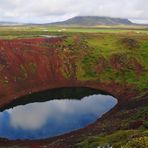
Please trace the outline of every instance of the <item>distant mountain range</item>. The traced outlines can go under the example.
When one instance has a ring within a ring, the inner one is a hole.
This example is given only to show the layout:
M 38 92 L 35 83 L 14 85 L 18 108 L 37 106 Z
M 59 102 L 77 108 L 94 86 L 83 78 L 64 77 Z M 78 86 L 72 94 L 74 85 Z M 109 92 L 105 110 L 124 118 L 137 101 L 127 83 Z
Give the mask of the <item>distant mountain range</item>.
M 24 23 L 12 22 L 4 22 L 0 21 L 0 26 L 11 26 L 20 25 L 24 25 Z
M 58 22 L 52 23 L 41 24 L 25 23 L 9 22 L 0 22 L 0 26 L 7 26 L 24 25 L 43 25 L 60 26 L 91 26 L 108 25 L 147 25 L 145 24 L 136 24 L 127 19 L 119 18 L 106 17 L 92 16 L 77 16 L 72 18 L 71 18 L 65 21 Z
M 53 23 L 51 23 L 49 24 L 56 25 L 63 25 L 78 26 L 90 26 L 105 25 L 132 25 L 133 23 L 127 19 L 117 18 L 106 17 L 92 16 L 76 16 L 78 17 L 74 17 L 65 21 Z

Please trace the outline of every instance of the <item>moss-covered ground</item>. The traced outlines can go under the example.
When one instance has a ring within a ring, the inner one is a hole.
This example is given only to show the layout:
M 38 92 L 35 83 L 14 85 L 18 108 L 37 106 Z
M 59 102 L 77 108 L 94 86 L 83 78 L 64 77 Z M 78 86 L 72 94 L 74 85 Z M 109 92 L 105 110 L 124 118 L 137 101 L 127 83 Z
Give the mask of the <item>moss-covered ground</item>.
M 135 34 L 84 34 L 79 34 L 77 35 L 70 36 L 65 39 L 64 45 L 65 49 L 60 56 L 67 54 L 69 58 L 73 59 L 75 65 L 72 67 L 75 67 L 76 76 L 78 80 L 97 80 L 101 82 L 105 82 L 112 81 L 117 82 L 124 85 L 134 85 L 137 90 L 143 90 L 147 88 L 148 76 L 147 74 L 148 70 L 148 63 L 147 59 L 148 55 L 148 36 L 143 34 L 139 35 Z M 69 65 L 71 64 L 73 63 L 69 63 Z

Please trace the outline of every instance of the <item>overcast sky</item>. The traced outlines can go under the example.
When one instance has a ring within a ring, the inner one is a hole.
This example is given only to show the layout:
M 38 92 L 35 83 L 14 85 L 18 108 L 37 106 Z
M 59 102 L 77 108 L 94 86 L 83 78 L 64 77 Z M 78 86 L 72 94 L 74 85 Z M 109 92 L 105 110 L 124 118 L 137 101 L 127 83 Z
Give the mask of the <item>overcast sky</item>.
M 148 0 L 0 0 L 0 21 L 9 21 L 30 22 L 42 23 L 47 22 L 52 22 L 65 20 L 74 16 L 78 16 L 79 15 L 83 16 L 85 15 L 106 16 L 115 17 L 128 18 L 132 20 L 133 21 L 140 23 L 148 23 Z

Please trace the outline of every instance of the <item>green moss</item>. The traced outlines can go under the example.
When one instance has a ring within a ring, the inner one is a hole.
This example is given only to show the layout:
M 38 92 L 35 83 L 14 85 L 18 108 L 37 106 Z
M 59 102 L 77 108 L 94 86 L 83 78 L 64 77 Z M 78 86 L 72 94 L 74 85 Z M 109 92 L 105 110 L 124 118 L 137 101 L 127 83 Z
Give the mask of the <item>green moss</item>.
M 110 67 L 105 68 L 101 73 L 98 73 L 98 76 L 101 82 L 107 82 L 105 81 L 109 82 L 115 79 L 115 74 L 112 68 Z
M 8 85 L 9 84 L 9 80 L 8 77 L 4 76 L 6 77 L 0 77 L 0 82 L 4 85 Z
M 143 126 L 140 128 L 145 130 L 148 129 L 148 121 L 144 121 Z
M 140 137 L 138 138 L 133 138 L 132 140 L 128 141 L 129 142 L 121 147 L 123 148 L 147 148 L 148 147 L 148 143 L 147 140 L 148 142 L 148 137 Z
M 21 63 L 20 65 L 20 73 L 23 79 L 26 79 L 28 76 L 28 74 L 25 68 Z
M 61 71 L 65 79 L 68 79 L 66 80 L 70 79 L 71 75 L 71 74 L 68 70 L 61 68 Z
M 92 55 L 88 55 L 84 57 L 82 61 L 85 72 L 84 77 L 91 78 L 89 79 L 93 78 L 96 78 L 97 75 L 95 69 L 96 61 L 96 57 Z
M 131 145 L 132 145 L 133 141 L 138 140 L 134 138 L 131 137 L 134 137 L 136 135 L 140 137 L 141 136 L 145 134 L 140 131 L 134 130 L 119 130 L 121 131 L 117 131 L 112 134 L 108 135 L 101 135 L 93 137 L 86 138 L 85 140 L 77 144 L 76 147 L 81 148 L 96 148 L 100 146 L 101 147 L 110 147 L 108 146 L 115 148 L 119 148 L 126 145 L 126 144 Z M 142 144 L 146 145 L 145 138 L 144 142 L 142 140 Z M 140 148 L 142 147 L 138 147 L 136 148 Z M 141 138 L 138 139 L 141 140 Z M 144 137 L 146 138 L 148 137 Z
M 83 67 L 83 65 L 81 61 L 77 61 L 76 66 L 77 64 L 76 69 L 77 67 L 76 74 L 77 80 L 79 80 L 83 81 L 88 80 L 86 79 L 88 78 L 84 77 L 85 73 L 85 71 Z
M 148 55 L 148 41 L 144 41 L 143 43 L 142 41 L 141 47 L 139 51 L 139 55 L 142 56 L 140 58 L 144 66 L 148 69 L 148 57 L 147 59 Z
M 37 70 L 37 66 L 36 63 L 32 63 L 34 62 L 30 63 L 29 64 L 29 69 L 30 69 L 32 74 L 35 74 Z
M 120 53 L 129 51 L 119 42 L 120 37 L 119 37 L 115 35 L 110 34 L 106 34 L 106 35 L 99 36 L 98 34 L 98 36 L 94 36 L 90 38 L 88 38 L 88 45 L 92 48 L 93 48 L 94 51 L 93 52 L 98 55 L 101 54 L 106 57 L 109 57 L 111 54 L 119 52 Z
M 132 70 L 126 70 L 124 73 L 126 82 L 129 84 L 133 84 L 137 82 L 138 80 L 138 79 L 135 72 Z
M 142 73 L 138 81 L 137 82 L 137 86 L 139 90 L 143 90 L 147 89 L 148 84 L 147 86 L 148 82 L 148 76 L 147 72 L 143 73 Z
M 136 114 L 133 115 L 135 116 L 132 116 L 132 119 L 136 120 L 139 119 L 143 119 L 148 116 L 148 107 L 144 107 L 140 108 Z

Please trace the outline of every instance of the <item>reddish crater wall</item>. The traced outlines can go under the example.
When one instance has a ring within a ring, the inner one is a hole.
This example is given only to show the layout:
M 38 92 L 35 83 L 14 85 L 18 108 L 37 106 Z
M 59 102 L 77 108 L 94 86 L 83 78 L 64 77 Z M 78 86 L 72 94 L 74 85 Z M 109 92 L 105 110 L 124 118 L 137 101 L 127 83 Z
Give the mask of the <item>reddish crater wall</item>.
M 60 56 L 59 51 L 62 50 L 63 38 L 33 38 L 31 39 L 26 39 L 4 40 L 0 40 L 0 107 L 1 107 L 9 103 L 15 99 L 20 97 L 31 93 L 49 89 L 51 88 L 64 87 L 71 87 L 78 86 L 96 88 L 110 93 L 119 99 L 119 104 L 121 100 L 128 99 L 135 95 L 134 91 L 131 87 L 127 86 L 123 86 L 114 82 L 106 83 L 100 83 L 96 81 L 79 81 L 74 78 L 66 79 L 63 75 L 61 71 L 61 64 L 62 62 Z
M 63 50 L 63 38 L 34 38 L 32 39 L 27 39 L 5 40 L 0 40 L 0 108 L 10 103 L 14 100 L 31 93 L 49 89 L 53 88 L 66 87 L 88 87 L 97 89 L 105 91 L 111 94 L 117 98 L 119 102 L 117 108 L 124 102 L 136 95 L 136 91 L 130 86 L 118 84 L 113 81 L 106 83 L 101 83 L 98 81 L 81 81 L 76 79 L 75 76 L 71 77 L 68 79 L 64 77 L 61 69 L 63 62 L 60 56 L 60 51 Z M 53 142 L 53 147 L 59 147 L 59 146 L 57 142 L 57 146 L 53 141 L 59 142 L 60 138 L 55 138 L 33 142 L 31 141 L 9 141 L 5 139 L 0 139 L 0 145 L 16 145 L 17 143 L 22 146 L 27 145 L 30 147 L 36 147 L 45 143 L 51 143 L 50 147 L 52 147 L 52 142 Z M 62 136 L 62 140 L 64 139 L 71 144 L 71 142 L 68 138 L 74 139 L 73 142 L 82 134 L 86 132 L 86 129 L 79 131 L 73 132 L 73 134 L 69 134 L 66 136 Z M 89 131 L 95 131 L 99 126 L 98 121 L 93 125 L 88 127 L 88 133 L 92 133 Z M 60 146 L 61 147 L 67 147 L 67 146 L 64 140 L 64 144 Z M 67 65 L 71 63 L 66 63 Z

